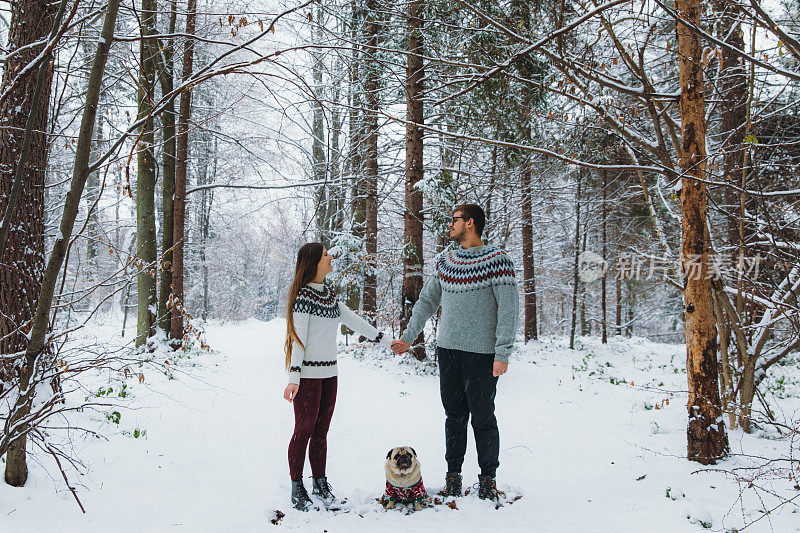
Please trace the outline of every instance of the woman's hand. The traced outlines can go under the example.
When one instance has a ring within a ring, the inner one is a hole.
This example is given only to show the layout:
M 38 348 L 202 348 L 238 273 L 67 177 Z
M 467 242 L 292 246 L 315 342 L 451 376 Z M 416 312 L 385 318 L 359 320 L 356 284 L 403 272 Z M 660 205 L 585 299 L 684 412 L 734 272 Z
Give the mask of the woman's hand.
M 288 402 L 292 403 L 299 389 L 299 384 L 288 384 L 284 392 L 284 397 Z

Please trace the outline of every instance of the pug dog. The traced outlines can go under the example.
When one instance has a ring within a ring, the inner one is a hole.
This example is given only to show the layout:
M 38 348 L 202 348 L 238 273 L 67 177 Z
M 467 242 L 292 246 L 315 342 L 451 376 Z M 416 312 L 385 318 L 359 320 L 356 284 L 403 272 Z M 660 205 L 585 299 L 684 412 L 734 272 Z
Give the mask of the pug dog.
M 421 464 L 418 459 L 415 450 L 410 447 L 405 446 L 392 448 L 387 454 L 385 464 L 386 486 L 384 500 L 386 509 L 392 509 L 396 503 L 413 504 L 415 512 L 421 510 L 423 502 L 427 500 L 428 496 L 423 484 L 421 473 Z

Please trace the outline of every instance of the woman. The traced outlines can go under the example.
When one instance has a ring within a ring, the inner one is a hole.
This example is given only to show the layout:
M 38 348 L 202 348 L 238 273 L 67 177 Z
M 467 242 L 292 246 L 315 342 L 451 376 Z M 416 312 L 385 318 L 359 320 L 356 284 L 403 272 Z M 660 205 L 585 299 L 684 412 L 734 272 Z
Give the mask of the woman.
M 294 278 L 289 293 L 287 310 L 286 367 L 290 377 L 283 397 L 294 405 L 295 425 L 288 452 L 292 490 L 291 501 L 295 508 L 306 512 L 313 504 L 302 482 L 302 476 L 307 446 L 313 478 L 313 494 L 319 496 L 327 507 L 336 501 L 326 477 L 327 434 L 334 409 L 337 389 L 337 332 L 340 322 L 361 335 L 388 348 L 392 343 L 367 322 L 339 301 L 333 291 L 323 283 L 325 276 L 332 271 L 332 258 L 321 243 L 306 243 L 298 252 Z

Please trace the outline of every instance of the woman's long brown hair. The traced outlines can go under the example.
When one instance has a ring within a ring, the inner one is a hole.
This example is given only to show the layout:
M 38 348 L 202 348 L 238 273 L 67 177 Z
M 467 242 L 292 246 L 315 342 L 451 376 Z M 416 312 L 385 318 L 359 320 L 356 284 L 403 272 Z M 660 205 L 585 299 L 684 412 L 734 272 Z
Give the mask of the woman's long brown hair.
M 315 278 L 318 264 L 322 258 L 324 248 L 322 244 L 317 242 L 311 242 L 303 245 L 298 251 L 296 264 L 294 278 L 289 290 L 286 315 L 287 333 L 285 344 L 285 351 L 286 357 L 285 362 L 287 371 L 289 370 L 291 362 L 293 343 L 295 342 L 305 349 L 296 332 L 293 319 L 293 309 L 299 290 Z

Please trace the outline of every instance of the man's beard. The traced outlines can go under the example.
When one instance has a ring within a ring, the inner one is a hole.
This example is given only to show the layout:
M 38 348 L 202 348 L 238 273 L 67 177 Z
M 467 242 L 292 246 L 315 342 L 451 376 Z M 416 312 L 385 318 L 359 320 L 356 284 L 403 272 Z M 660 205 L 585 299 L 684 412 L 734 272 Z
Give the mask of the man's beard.
M 450 240 L 456 242 L 460 244 L 466 239 L 466 231 L 465 229 L 460 232 L 455 234 L 455 235 L 450 236 Z

